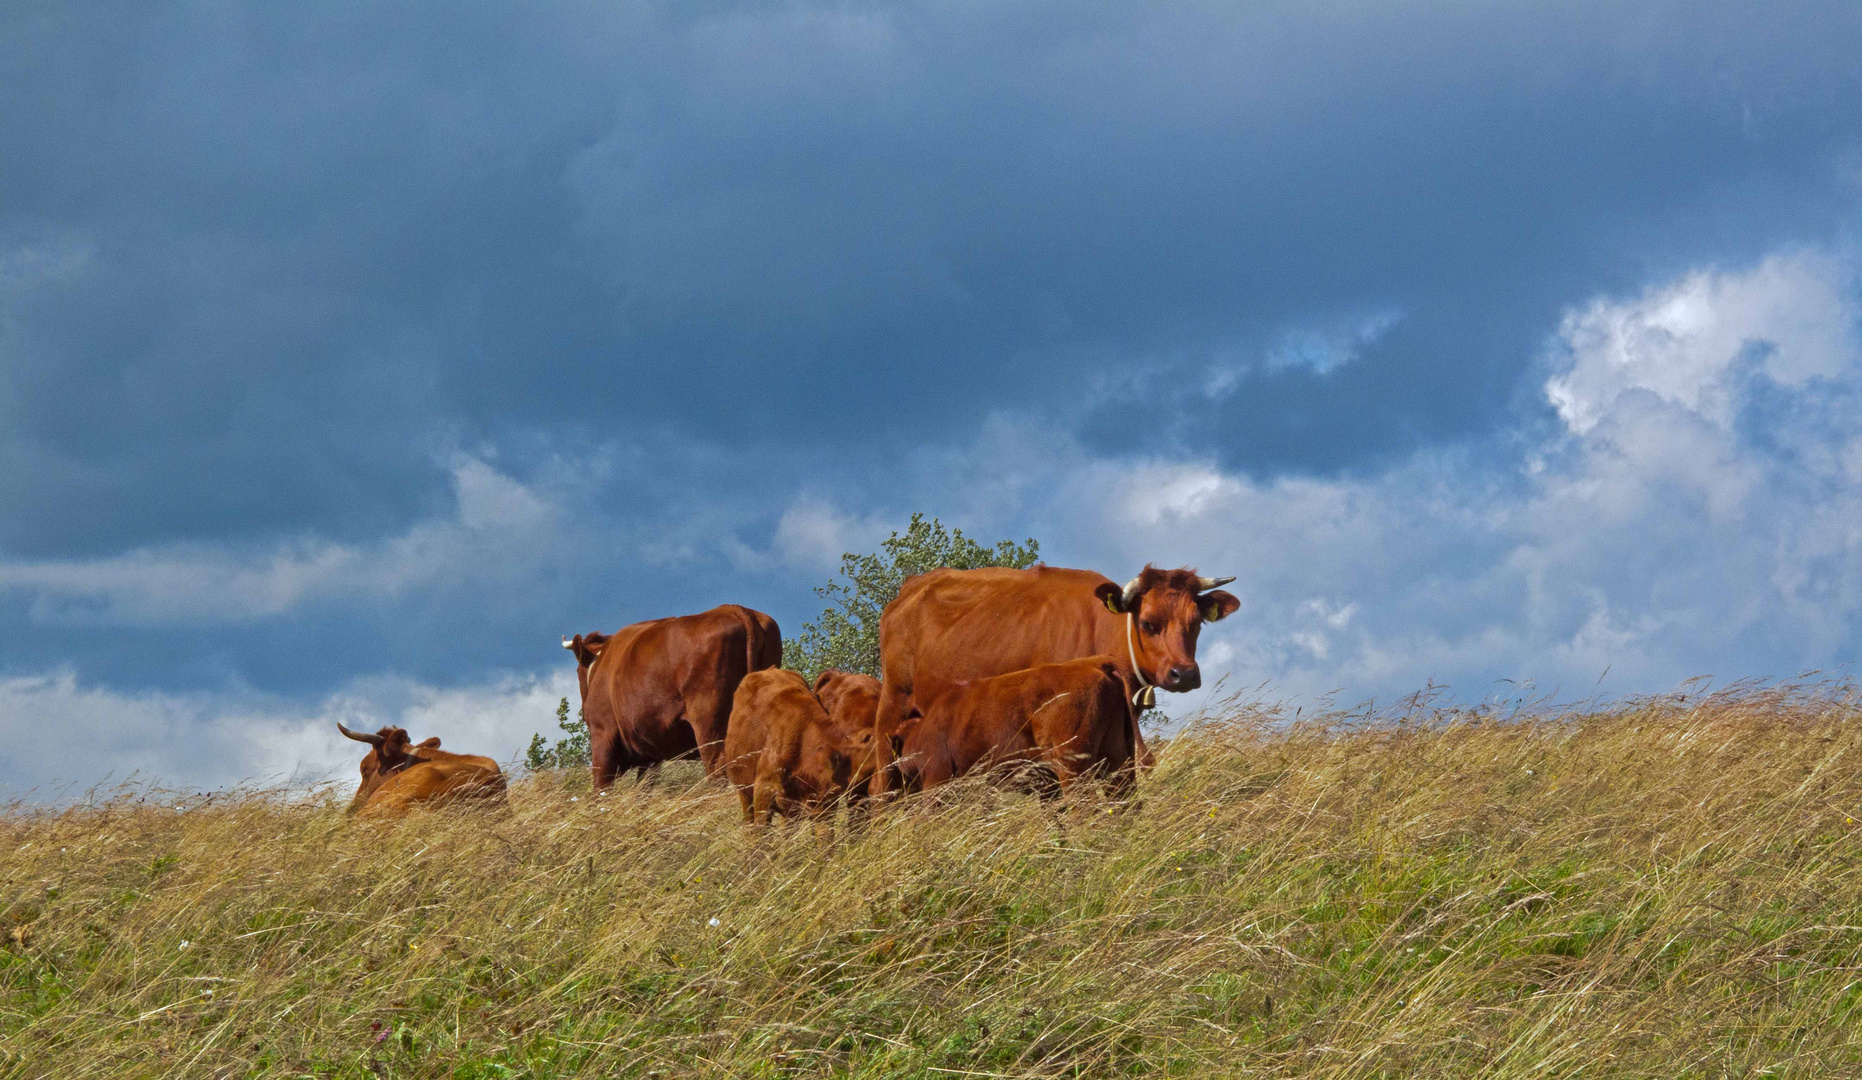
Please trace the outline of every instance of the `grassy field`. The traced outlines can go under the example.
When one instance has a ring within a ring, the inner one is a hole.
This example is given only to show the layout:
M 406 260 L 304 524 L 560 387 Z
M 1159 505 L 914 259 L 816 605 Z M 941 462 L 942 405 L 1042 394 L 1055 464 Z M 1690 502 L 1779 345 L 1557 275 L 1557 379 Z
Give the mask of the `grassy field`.
M 1294 725 L 1267 708 L 1236 706 L 1163 746 L 1138 807 L 1115 811 L 1086 799 L 1057 808 L 971 784 L 907 803 L 856 835 L 789 828 L 747 837 L 733 795 L 684 772 L 593 800 L 580 777 L 539 776 L 514 785 L 509 811 L 420 814 L 393 828 L 354 822 L 334 799 L 282 793 L 139 797 L 53 813 L 15 806 L 0 821 L 0 1076 L 19 1077 L 1105 1076 L 1862 1076 L 1862 702 L 1826 686 L 1665 699 L 1602 712 L 1488 717 L 1417 712 L 1368 724 L 1337 716 Z

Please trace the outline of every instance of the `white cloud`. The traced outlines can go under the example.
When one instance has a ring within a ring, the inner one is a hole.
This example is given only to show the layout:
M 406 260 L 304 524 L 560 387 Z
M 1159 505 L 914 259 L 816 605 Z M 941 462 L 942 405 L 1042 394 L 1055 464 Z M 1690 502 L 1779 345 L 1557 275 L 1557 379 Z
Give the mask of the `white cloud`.
M 1512 464 L 1459 449 L 1423 451 L 1374 475 L 1257 481 L 1194 458 L 1103 459 L 1042 421 L 997 415 L 971 446 L 920 449 L 885 484 L 894 508 L 927 508 L 979 540 L 1035 534 L 1051 562 L 1099 568 L 1119 580 L 1148 562 L 1238 576 L 1239 613 L 1204 633 L 1205 681 L 1295 697 L 1400 698 L 1433 681 L 1463 700 L 1537 690 L 1588 695 L 1607 667 L 1606 694 L 1666 689 L 1694 676 L 1783 676 L 1852 659 L 1862 618 L 1862 350 L 1855 337 L 1855 275 L 1843 260 L 1798 251 L 1740 270 L 1701 270 L 1633 297 L 1596 299 L 1568 313 L 1555 336 L 1544 392 L 1565 423 Z M 445 691 L 386 678 L 357 682 L 313 706 L 295 707 L 232 693 L 196 696 L 128 695 L 81 687 L 59 673 L 0 684 L 0 724 L 9 734 L 10 781 L 55 775 L 86 779 L 139 766 L 163 778 L 201 784 L 354 765 L 330 719 L 376 724 L 393 718 L 466 749 L 515 754 L 571 688 L 563 671 Z M 579 527 L 563 508 L 572 478 L 521 484 L 478 457 L 455 461 L 458 513 L 370 547 L 309 542 L 242 559 L 216 552 L 170 549 L 84 562 L 0 564 L 0 586 L 28 591 L 41 617 L 121 623 L 249 619 L 324 600 L 411 589 L 447 576 L 527 578 Z M 842 551 L 874 550 L 898 512 L 861 516 L 804 489 L 785 505 L 766 549 L 735 538 L 752 511 L 714 505 L 640 535 L 630 553 L 671 563 L 722 557 L 741 570 L 811 577 L 834 568 Z M 1204 705 L 1208 692 L 1163 699 L 1176 716 Z
M 1168 465 L 1158 464 L 1134 467 L 1109 494 L 1118 514 L 1129 520 L 1151 526 L 1197 518 L 1236 483 L 1208 467 L 1193 465 Z
M 1862 356 L 1855 334 L 1855 277 L 1847 263 L 1825 254 L 1798 251 L 1741 271 L 1701 271 L 1628 299 L 1600 298 L 1570 313 L 1560 326 L 1545 392 L 1567 425 L 1551 442 L 1530 448 L 1517 468 L 1457 450 L 1428 450 L 1377 474 L 1345 479 L 1284 478 L 1261 482 L 1226 473 L 1212 460 L 1096 460 L 1065 436 L 1027 422 L 1017 436 L 998 431 L 918 480 L 931 505 L 967 507 L 966 527 L 982 535 L 1032 527 L 1053 558 L 1123 576 L 1147 561 L 1239 576 L 1240 613 L 1205 632 L 1203 654 L 1208 682 L 1226 673 L 1229 687 L 1266 684 L 1292 695 L 1402 696 L 1434 679 L 1464 699 L 1517 694 L 1521 685 L 1587 695 L 1608 667 L 1604 692 L 1664 690 L 1698 674 L 1785 676 L 1851 659 L 1862 608 Z M 1164 701 L 1178 716 L 1201 705 L 1200 694 Z M 1012 467 L 1003 464 L 1003 446 L 1021 450 Z M 1045 487 L 1028 487 L 1026 475 L 1048 477 Z
M 407 590 L 462 574 L 509 578 L 536 566 L 561 518 L 550 500 L 505 475 L 480 458 L 460 455 L 451 463 L 457 512 L 450 518 L 420 523 L 401 535 L 370 545 L 349 545 L 314 538 L 290 542 L 263 551 L 242 553 L 208 545 L 175 545 L 92 559 L 0 562 L 0 590 L 15 589 L 30 596 L 33 618 L 51 623 L 144 626 L 248 622 L 321 601 L 401 595 Z
M 878 516 L 858 517 L 842 510 L 820 495 L 805 494 L 789 505 L 778 522 L 774 543 L 775 553 L 790 566 L 811 570 L 838 570 L 843 553 L 875 550 L 891 530 Z
M 546 676 L 504 676 L 467 688 L 438 688 L 393 678 L 362 679 L 315 703 L 299 704 L 238 692 L 183 694 L 122 692 L 79 684 L 69 670 L 0 680 L 0 734 L 9 750 L 0 763 L 0 792 L 46 800 L 76 797 L 93 784 L 152 780 L 174 788 L 221 787 L 248 781 L 262 784 L 352 780 L 364 750 L 336 732 L 335 723 L 370 731 L 390 722 L 407 728 L 416 740 L 437 734 L 449 750 L 486 754 L 506 763 L 518 758 L 533 732 L 557 738 L 552 716 L 559 699 L 576 697 L 573 673 L 559 669 Z
M 1558 342 L 1567 355 L 1567 371 L 1547 382 L 1547 396 L 1572 431 L 1586 434 L 1612 409 L 1621 393 L 1644 389 L 1724 427 L 1731 421 L 1743 365 L 1751 363 L 1779 384 L 1796 388 L 1812 378 L 1837 378 L 1853 365 L 1856 351 L 1852 274 L 1840 262 L 1824 254 L 1808 251 L 1770 257 L 1743 274 L 1702 270 L 1626 304 L 1599 297 L 1585 310 L 1565 315 Z

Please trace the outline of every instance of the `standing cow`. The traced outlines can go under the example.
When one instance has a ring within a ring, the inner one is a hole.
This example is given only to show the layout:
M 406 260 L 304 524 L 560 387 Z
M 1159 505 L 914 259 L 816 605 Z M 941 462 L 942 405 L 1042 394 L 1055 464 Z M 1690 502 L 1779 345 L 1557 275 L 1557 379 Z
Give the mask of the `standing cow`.
M 371 745 L 360 766 L 361 780 L 349 812 L 373 815 L 404 813 L 418 803 L 435 803 L 460 798 L 500 798 L 505 794 L 506 782 L 496 762 L 487 756 L 455 754 L 439 749 L 440 739 L 434 736 L 414 745 L 406 731 L 398 726 L 385 726 L 372 735 L 351 731 L 339 722 L 339 731 L 348 738 Z
M 769 615 L 728 603 L 699 614 L 646 621 L 628 626 L 612 635 L 579 635 L 562 643 L 576 654 L 583 715 L 588 730 L 594 786 L 602 791 L 623 771 L 647 768 L 696 753 L 710 777 L 720 773 L 733 696 L 746 674 L 780 664 L 782 648 L 780 629 Z
M 1038 666 L 954 686 L 926 704 L 923 715 L 905 721 L 900 732 L 903 744 L 898 764 L 904 788 L 918 791 L 941 785 L 972 770 L 1014 765 L 1039 765 L 1045 775 L 1038 787 L 1044 797 L 1068 791 L 1080 775 L 1104 774 L 1115 796 L 1129 795 L 1132 785 L 1133 731 L 1124 680 L 1112 656 L 1100 656 Z
M 800 674 L 785 669 L 774 668 L 751 673 L 743 679 L 735 694 L 730 727 L 725 738 L 726 775 L 739 794 L 746 824 L 767 824 L 772 815 L 819 817 L 857 787 L 863 789 L 872 772 L 874 737 L 871 721 L 845 729 L 837 724 Z
M 1111 655 L 1125 687 L 1134 760 L 1144 765 L 1150 758 L 1136 723 L 1137 713 L 1153 704 L 1155 688 L 1184 693 L 1202 684 L 1195 649 L 1201 626 L 1232 614 L 1240 606 L 1237 597 L 1216 589 L 1234 578 L 1204 578 L 1191 569 L 1161 570 L 1149 565 L 1123 587 L 1094 571 L 1037 566 L 1030 569 L 988 568 L 965 570 L 941 569 L 908 578 L 880 618 L 882 688 L 875 721 L 881 765 L 872 782 L 875 795 L 888 790 L 893 778 L 889 767 L 902 723 L 956 684 L 1046 664 L 1099 655 Z

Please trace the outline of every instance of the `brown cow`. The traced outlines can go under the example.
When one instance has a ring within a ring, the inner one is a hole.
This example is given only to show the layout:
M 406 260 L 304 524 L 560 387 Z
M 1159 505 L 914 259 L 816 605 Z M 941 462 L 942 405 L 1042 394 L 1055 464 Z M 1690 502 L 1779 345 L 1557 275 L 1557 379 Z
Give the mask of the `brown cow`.
M 1049 777 L 1038 786 L 1044 797 L 1067 791 L 1081 774 L 1106 774 L 1114 795 L 1129 795 L 1133 780 L 1130 708 L 1121 671 L 1112 656 L 1097 656 L 1036 667 L 952 686 L 928 705 L 923 715 L 905 721 L 899 767 L 905 788 L 919 790 L 938 786 L 975 769 L 1017 764 L 1042 766 Z
M 449 801 L 456 798 L 501 798 L 505 792 L 505 779 L 495 761 L 487 756 L 456 754 L 439 749 L 440 739 L 434 736 L 415 746 L 403 728 L 388 725 L 372 735 L 353 732 L 338 722 L 339 731 L 349 738 L 372 745 L 360 766 L 361 782 L 350 807 L 350 813 L 399 814 L 420 803 Z
M 767 824 L 776 811 L 787 817 L 818 817 L 831 811 L 838 800 L 865 785 L 872 773 L 874 734 L 870 720 L 842 731 L 800 675 L 787 669 L 773 668 L 750 673 L 742 680 L 734 696 L 730 726 L 725 736 L 725 767 L 730 781 L 739 794 L 746 824 Z
M 562 643 L 577 656 L 584 720 L 589 731 L 592 773 L 596 790 L 603 790 L 621 773 L 636 768 L 642 774 L 663 761 L 698 755 L 710 777 L 720 774 L 733 694 L 746 674 L 780 664 L 782 647 L 779 627 L 768 615 L 728 603 L 699 614 L 646 621 L 626 627 L 612 635 L 579 635 Z
M 900 724 L 956 684 L 1046 664 L 1097 655 L 1111 655 L 1125 684 L 1135 762 L 1148 765 L 1150 755 L 1136 726 L 1136 712 L 1151 705 L 1156 687 L 1183 693 L 1202 683 L 1194 654 L 1201 625 L 1231 615 L 1240 605 L 1235 596 L 1215 589 L 1233 578 L 1207 579 L 1188 569 L 1165 571 L 1149 566 L 1122 588 L 1097 572 L 1038 565 L 1030 569 L 988 568 L 965 570 L 940 569 L 908 578 L 881 617 L 882 691 L 875 722 L 882 768 L 872 780 L 875 794 L 884 792 L 891 781 L 890 756 L 897 751 Z
M 850 735 L 860 729 L 873 729 L 881 688 L 881 682 L 872 676 L 830 668 L 821 672 L 814 683 L 813 692 L 837 729 Z

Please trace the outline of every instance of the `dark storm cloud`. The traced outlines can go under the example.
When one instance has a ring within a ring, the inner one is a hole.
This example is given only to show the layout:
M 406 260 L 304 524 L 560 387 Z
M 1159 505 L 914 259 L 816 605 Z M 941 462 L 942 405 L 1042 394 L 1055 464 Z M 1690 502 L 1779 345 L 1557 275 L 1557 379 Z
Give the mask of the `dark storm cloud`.
M 1098 453 L 1188 452 L 1250 474 L 1351 472 L 1411 446 L 1479 437 L 1502 423 L 1565 306 L 1715 261 L 1828 238 L 1853 210 L 1862 126 L 1862 12 L 1846 4 L 825 5 L 8 5 L 0 20 L 0 466 L 0 554 L 31 567 L 0 603 L 5 668 L 38 672 L 55 663 L 127 685 L 253 685 L 304 694 L 363 670 L 441 681 L 500 666 L 534 671 L 552 635 L 731 597 L 807 613 L 813 576 L 767 562 L 782 509 L 811 485 L 847 492 L 856 512 L 902 509 L 888 478 L 919 447 L 963 444 L 992 413 L 1031 414 Z M 550 528 L 490 547 L 463 509 L 461 454 L 547 494 Z M 261 600 L 334 559 L 373 568 L 334 599 L 181 603 L 212 584 L 196 552 L 261 568 L 282 543 L 304 558 L 250 577 Z M 421 543 L 453 544 L 476 573 L 406 582 Z M 71 585 L 98 559 L 137 597 L 164 580 L 159 603 Z M 109 559 L 158 551 L 161 569 Z
M 6 292 L 4 545 L 29 554 L 238 533 L 373 536 L 432 512 L 446 490 L 435 447 L 542 425 L 631 438 L 662 427 L 702 441 L 911 445 L 1004 405 L 1066 413 L 1095 404 L 1076 388 L 1107 380 L 1176 406 L 1176 421 L 1132 424 L 1110 403 L 1083 424 L 1088 437 L 1124 449 L 1166 437 L 1216 447 L 1245 469 L 1338 468 L 1389 446 L 1458 435 L 1489 421 L 1561 304 L 1625 274 L 1827 233 L 1849 196 L 1838 165 L 1858 134 L 1857 13 L 1845 5 L 1307 5 L 440 6 L 404 8 L 198 4 L 132 10 L 22 5 L 8 15 L 0 233 L 9 247 L 71 262 L 60 272 L 15 269 Z M 1400 311 L 1399 326 L 1332 373 L 1243 371 L 1216 395 L 1188 390 L 1218 358 L 1264 351 L 1277 333 L 1375 310 Z

